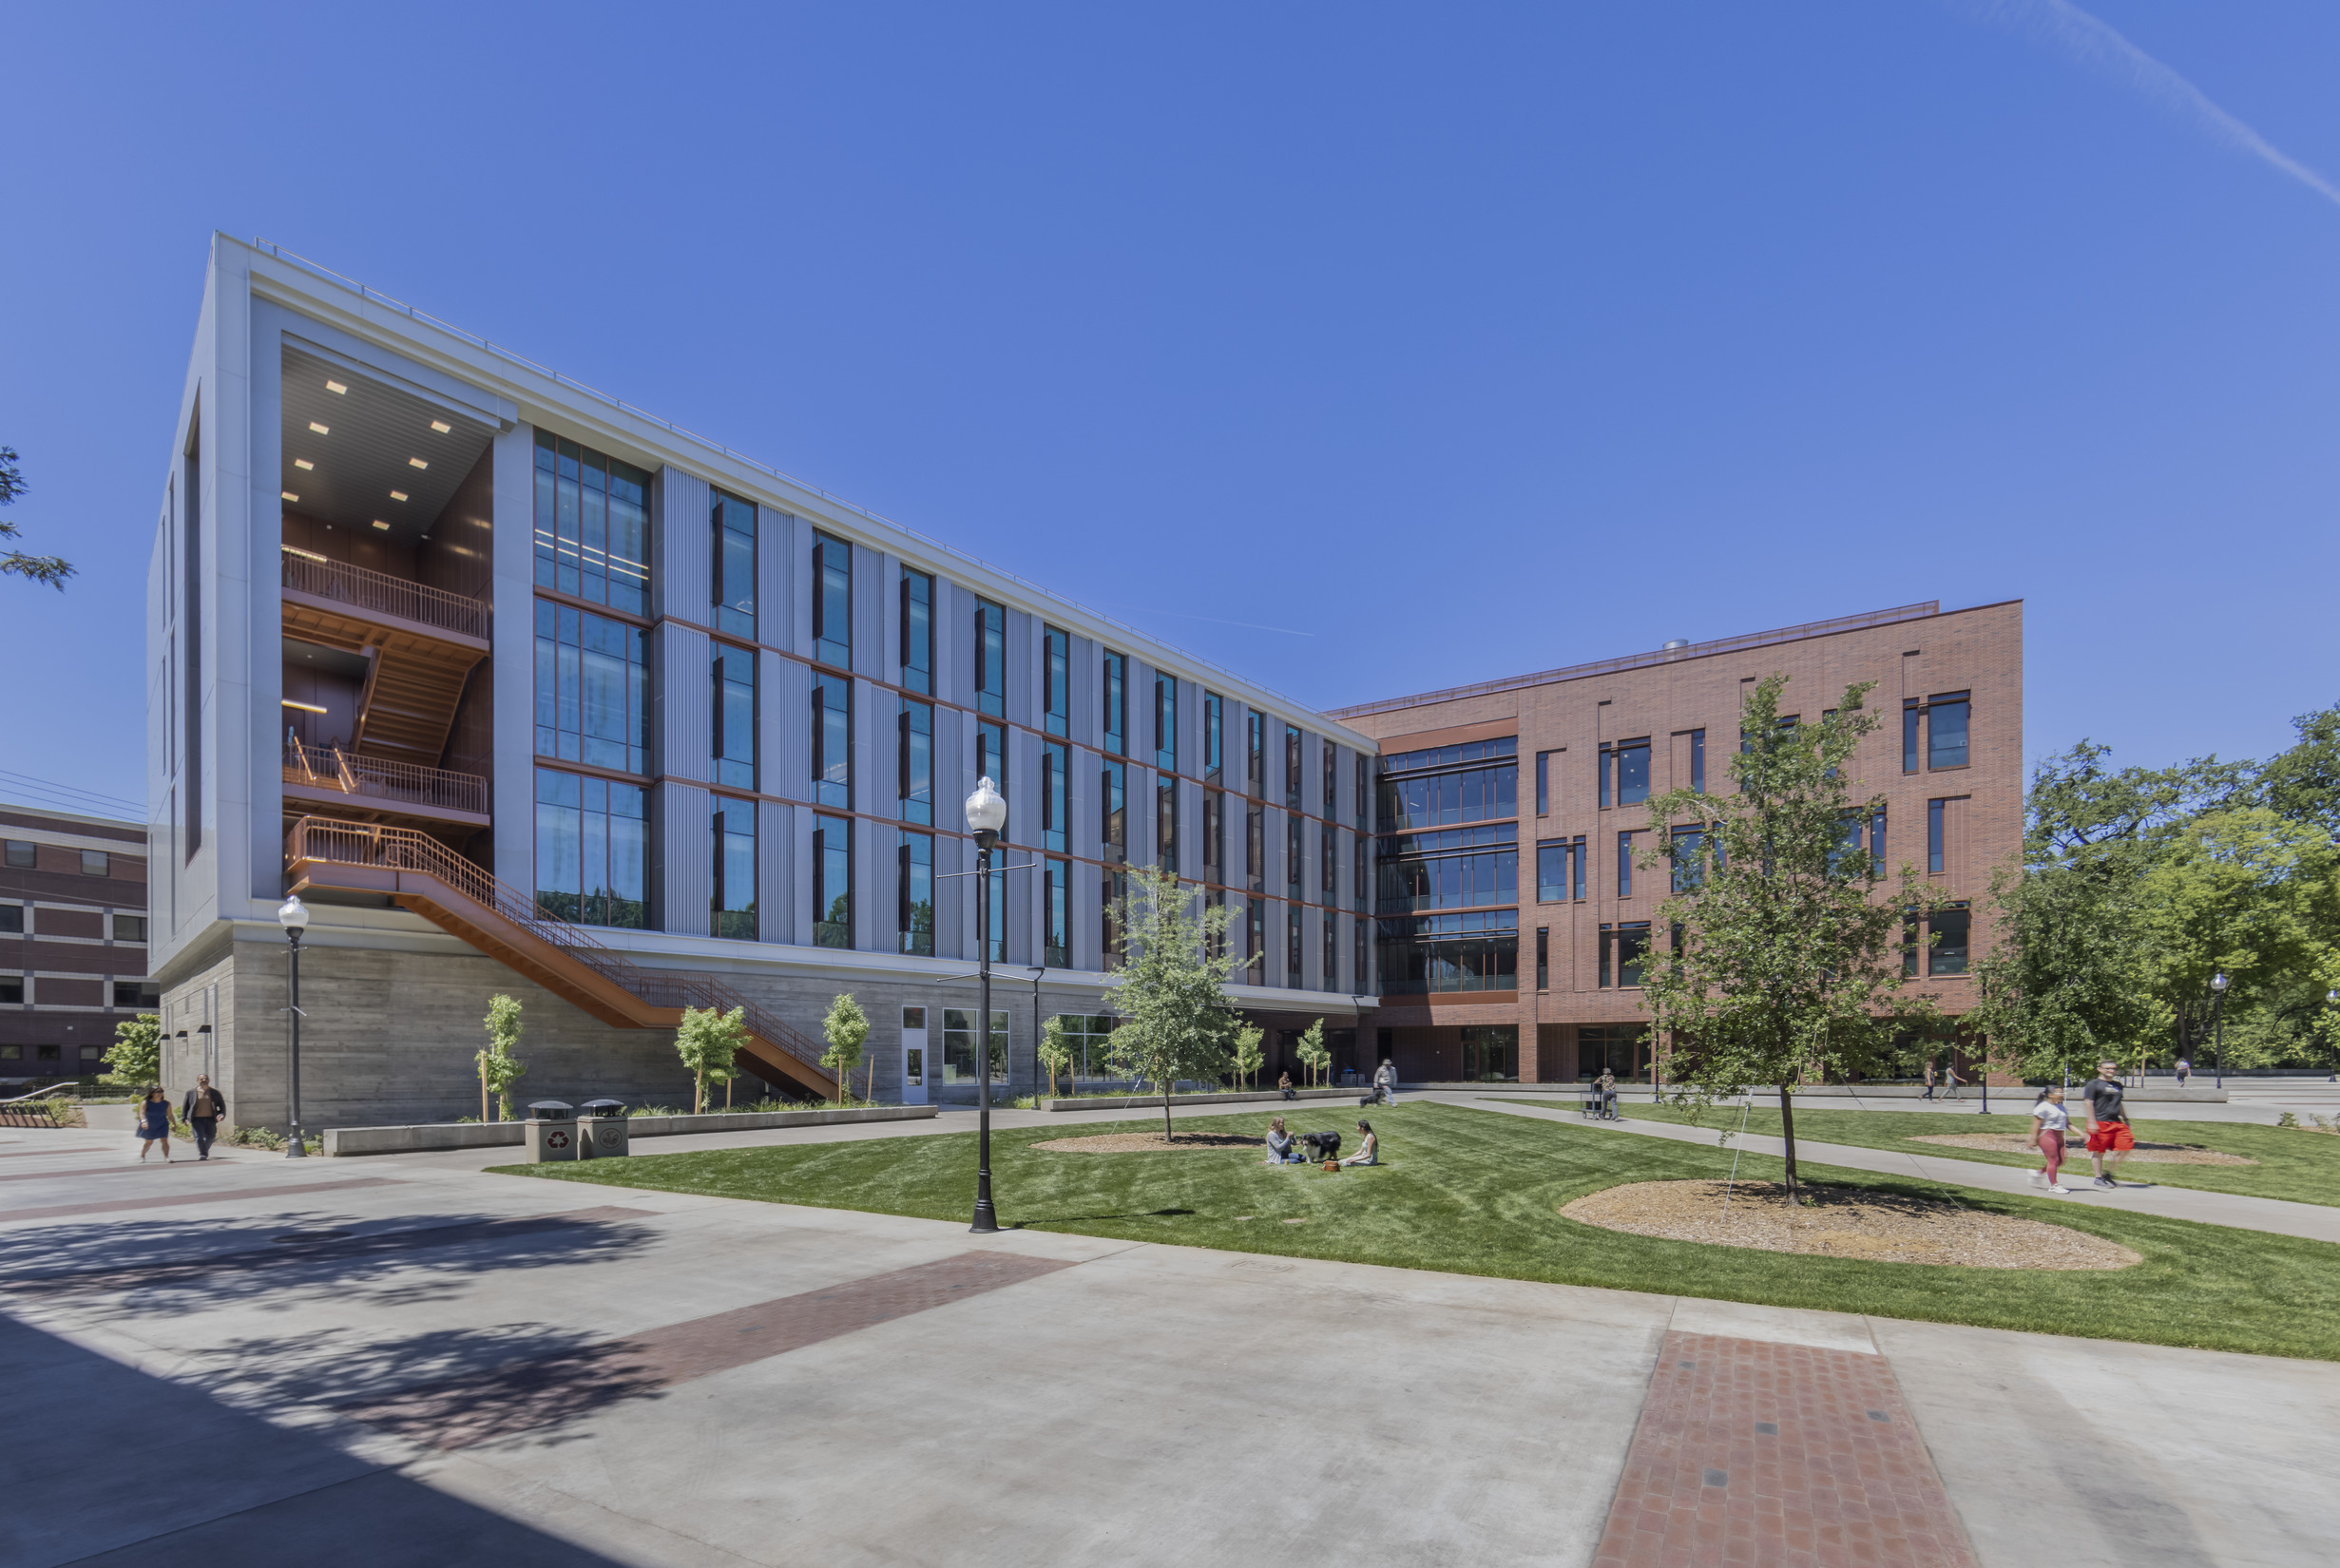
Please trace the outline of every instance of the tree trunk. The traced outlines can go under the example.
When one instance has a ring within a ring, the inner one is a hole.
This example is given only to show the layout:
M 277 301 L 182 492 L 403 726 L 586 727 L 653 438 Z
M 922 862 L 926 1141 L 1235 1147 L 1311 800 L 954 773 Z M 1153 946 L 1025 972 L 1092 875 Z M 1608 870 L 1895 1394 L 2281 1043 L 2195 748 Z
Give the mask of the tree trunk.
M 482 1107 L 480 1119 L 484 1123 L 489 1120 L 489 1097 L 485 1065 L 480 1070 L 481 1103 Z
M 1171 1080 L 1164 1080 L 1164 1134 L 1166 1142 L 1175 1141 L 1175 1136 L 1172 1130 L 1171 1112 L 1171 1096 L 1174 1084 Z
M 1779 1088 L 1785 1145 L 1786 1183 L 1789 1200 L 1793 1206 L 1799 1201 L 1797 1171 L 1793 1116 L 1793 1098 L 1789 1085 L 1783 1084 Z

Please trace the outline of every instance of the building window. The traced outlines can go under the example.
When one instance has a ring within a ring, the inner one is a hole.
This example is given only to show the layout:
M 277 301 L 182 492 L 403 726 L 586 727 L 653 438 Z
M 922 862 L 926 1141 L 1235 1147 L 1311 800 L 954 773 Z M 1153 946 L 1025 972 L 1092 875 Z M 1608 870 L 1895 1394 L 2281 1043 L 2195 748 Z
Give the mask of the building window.
M 1051 858 L 1045 867 L 1044 923 L 1044 966 L 1047 967 L 1070 967 L 1072 964 L 1069 930 L 1069 862 Z
M 1385 759 L 1381 794 L 1380 831 L 1387 832 L 1516 816 L 1516 736 L 1498 739 L 1405 754 Z
M 1903 912 L 1900 938 L 1903 974 L 1914 977 L 1918 972 L 1919 923 L 1919 910 L 1906 908 Z
M 1286 821 L 1287 896 L 1294 900 L 1300 899 L 1303 889 L 1304 836 L 1304 822 L 1299 816 L 1287 814 Z
M 536 602 L 535 750 L 538 755 L 637 774 L 648 773 L 648 676 L 645 631 L 610 618 L 541 600 Z
M 86 876 L 104 877 L 109 875 L 109 854 L 105 851 L 83 850 L 80 853 L 80 872 Z
M 1101 723 L 1103 735 L 1103 750 L 1111 754 L 1125 755 L 1126 690 L 1126 656 L 1106 650 L 1102 657 Z
M 1352 837 L 1352 903 L 1358 910 L 1366 909 L 1371 884 L 1368 872 L 1368 839 L 1361 832 Z
M 1517 911 L 1513 909 L 1378 919 L 1378 976 L 1381 994 L 1399 995 L 1512 990 L 1516 989 Z
M 1369 971 L 1368 930 L 1369 922 L 1362 918 L 1352 919 L 1352 984 L 1359 994 L 1369 993 L 1372 987 Z
M 536 772 L 536 904 L 546 913 L 579 925 L 646 928 L 646 789 L 547 769 Z
M 1640 987 L 1649 942 L 1650 922 L 1632 922 L 1612 927 L 1604 924 L 1600 928 L 1599 986 Z
M 1703 885 L 1703 864 L 1702 853 L 1705 830 L 1701 828 L 1671 830 L 1667 835 L 1666 850 L 1670 862 L 1670 889 L 1675 895 L 1693 890 Z
M 1108 971 L 1122 967 L 1124 933 L 1123 918 L 1126 906 L 1126 873 L 1109 869 L 1103 870 L 1101 879 L 1102 938 L 1101 967 Z
M 146 917 L 117 913 L 112 916 L 111 923 L 113 939 L 119 942 L 144 943 L 146 939 Z
M 1105 759 L 1101 766 L 1101 855 L 1107 861 L 1125 862 L 1127 858 L 1126 817 L 1126 764 Z
M 159 1006 L 159 988 L 146 985 L 139 982 L 117 982 L 111 984 L 112 1006 L 117 1009 L 151 1009 Z M 86 1045 L 81 1047 L 83 1061 L 103 1056 L 102 1047 Z
M 947 1008 L 944 1012 L 944 1083 L 974 1082 L 977 1069 L 975 1059 L 976 1009 Z M 1008 1017 L 1006 1009 L 993 1009 L 989 1019 L 988 1061 L 990 1082 L 1001 1083 L 1007 1081 Z
M 851 684 L 845 678 L 815 672 L 811 682 L 812 777 L 815 804 L 851 810 L 853 804 Z
M 37 869 L 37 844 L 32 841 L 11 840 L 6 840 L 5 862 L 10 869 Z
M 0 1004 L 19 1005 L 24 1003 L 26 992 L 25 981 L 21 976 L 11 975 L 0 978 Z M 21 1045 L 0 1046 L 0 1060 L 20 1060 L 22 1053 Z
M 1537 849 L 1537 897 L 1539 902 L 1561 902 L 1570 898 L 1570 864 L 1574 848 L 1570 840 L 1563 838 L 1538 843 Z
M 931 826 L 933 822 L 933 706 L 909 698 L 901 698 L 897 718 L 897 757 L 899 815 L 903 821 Z
M 1204 814 L 1202 830 L 1202 875 L 1206 884 L 1224 884 L 1226 880 L 1224 864 L 1225 795 L 1222 791 L 1207 791 L 1203 798 Z
M 1005 725 L 979 720 L 976 727 L 977 755 L 976 759 L 979 777 L 990 777 L 1002 797 L 1012 799 L 1007 758 L 1007 731 Z M 1003 825 L 1003 837 L 1010 836 L 1012 825 Z
M 1618 898 L 1622 899 L 1632 897 L 1633 848 L 1634 832 L 1621 831 L 1618 834 L 1618 865 L 1617 881 Z
M 1382 860 L 1377 893 L 1378 913 L 1391 916 L 1436 909 L 1516 904 L 1518 850 L 1506 828 L 1475 828 L 1392 837 L 1380 841 Z
M 1320 870 L 1319 889 L 1322 902 L 1328 905 L 1337 902 L 1338 831 L 1329 823 L 1320 825 L 1319 833 Z
M 1322 939 L 1321 947 L 1322 965 L 1320 978 L 1321 988 L 1328 992 L 1335 992 L 1339 990 L 1338 916 L 1329 909 L 1320 915 Z
M 715 937 L 752 940 L 758 936 L 756 908 L 757 881 L 757 826 L 755 802 L 718 797 L 713 802 L 713 873 L 710 932 Z
M 1005 632 L 1004 610 L 1000 604 L 980 599 L 975 602 L 974 629 L 974 683 L 979 713 L 993 717 L 1005 717 Z
M 647 615 L 648 548 L 647 496 L 648 473 L 540 430 L 536 431 L 534 532 L 535 583 L 635 616 Z
M 1621 806 L 1642 803 L 1648 798 L 1650 779 L 1650 743 L 1646 737 L 1601 747 L 1598 805 L 1605 810 L 1611 803 Z
M 1928 973 L 1932 976 L 1963 975 L 1968 972 L 1970 911 L 1964 904 L 1952 908 L 1934 910 L 1928 919 L 1933 943 L 1929 949 Z
M 1178 842 L 1180 818 L 1177 778 L 1174 774 L 1157 774 L 1156 850 L 1158 869 L 1174 875 L 1178 873 Z
M 758 733 L 757 656 L 750 650 L 718 642 L 713 649 L 713 724 L 712 740 L 714 781 L 722 786 L 754 791 L 757 786 L 757 738 Z
M 1252 712 L 1247 717 L 1247 793 L 1255 798 L 1265 798 L 1264 768 L 1266 718 L 1261 713 Z
M 1266 983 L 1265 915 L 1266 902 L 1258 897 L 1247 900 L 1246 916 L 1246 979 L 1249 984 L 1263 986 Z
M 1067 851 L 1070 811 L 1069 787 L 1069 754 L 1067 746 L 1059 742 L 1045 742 L 1042 748 L 1043 772 L 1042 784 L 1042 849 L 1061 852 Z
M 842 669 L 851 669 L 853 654 L 852 603 L 853 545 L 840 539 L 819 532 L 815 533 L 812 566 L 814 659 Z
M 1549 775 L 1551 758 L 1556 755 L 1565 755 L 1563 750 L 1559 753 L 1545 751 L 1537 753 L 1535 774 L 1535 812 L 1538 816 L 1549 815 L 1550 810 Z
M 1247 803 L 1246 813 L 1245 863 L 1246 885 L 1250 891 L 1264 891 L 1265 883 L 1264 848 L 1264 806 Z
M 757 635 L 756 572 L 757 561 L 757 510 L 752 503 L 716 491 L 712 503 L 712 530 L 714 552 L 712 583 L 716 631 L 754 641 Z
M 26 906 L 15 903 L 0 904 L 0 933 L 13 934 L 22 933 L 25 929 Z M 127 917 L 116 916 L 117 935 L 122 922 Z
M 978 883 L 979 894 L 986 901 L 983 912 L 982 928 L 991 963 L 1003 965 L 1006 961 L 1005 927 L 1007 899 L 1007 869 L 1002 858 L 995 859 L 987 878 Z
M 934 949 L 933 903 L 933 840 L 930 835 L 901 831 L 898 843 L 897 951 L 903 955 L 932 956 Z
M 813 915 L 815 946 L 850 949 L 853 946 L 853 861 L 850 819 L 816 813 L 812 851 Z
M 1368 830 L 1373 758 L 1367 754 L 1359 753 L 1354 771 L 1354 826 L 1361 832 Z
M 1705 732 L 1702 728 L 1690 731 L 1691 776 L 1691 788 L 1694 793 L 1705 794 Z
M 1165 773 L 1176 773 L 1179 765 L 1178 739 L 1178 697 L 1176 677 L 1158 670 L 1155 675 L 1153 715 L 1156 767 Z
M 1968 763 L 1968 739 L 1970 706 L 1967 693 L 1960 692 L 1929 698 L 1927 705 L 1928 764 L 1929 769 L 1964 767 Z
M 1069 714 L 1069 638 L 1066 632 L 1052 626 L 1044 626 L 1044 699 L 1045 728 L 1048 734 L 1059 736 L 1068 736 Z
M 1903 773 L 1908 774 L 1918 772 L 1921 714 L 1921 705 L 1917 698 L 1905 698 L 1903 709 Z
M 1300 988 L 1303 984 L 1303 911 L 1297 905 L 1291 905 L 1287 907 L 1286 959 L 1285 985 L 1292 988 Z
M 1301 790 L 1301 775 L 1302 734 L 1296 727 L 1285 724 L 1285 803 L 1288 811 L 1296 813 L 1302 810 Z
M 1946 857 L 1946 800 L 1937 798 L 1928 801 L 1928 870 L 1929 874 L 1940 874 L 1944 872 Z
M 1535 936 L 1535 987 L 1539 992 L 1549 991 L 1549 927 L 1538 927 Z
M 1217 784 L 1223 782 L 1223 717 L 1224 700 L 1219 695 L 1205 691 L 1202 698 L 1203 776 L 1206 783 Z
M 1335 816 L 1337 809 L 1337 781 L 1339 748 L 1328 739 L 1322 743 L 1322 809 L 1328 818 Z
M 933 695 L 933 580 L 930 575 L 903 568 L 899 587 L 901 684 L 908 689 L 930 696 Z

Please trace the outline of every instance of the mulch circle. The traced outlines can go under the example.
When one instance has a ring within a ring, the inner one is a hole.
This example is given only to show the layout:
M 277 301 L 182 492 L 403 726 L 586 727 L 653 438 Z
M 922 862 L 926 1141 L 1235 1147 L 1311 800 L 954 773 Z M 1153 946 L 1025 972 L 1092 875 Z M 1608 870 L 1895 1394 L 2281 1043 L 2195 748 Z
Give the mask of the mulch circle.
M 1656 1237 L 1773 1252 L 1931 1265 L 2057 1271 L 2102 1271 L 2142 1263 L 2142 1255 L 2107 1240 L 2062 1226 L 1973 1209 L 1955 1200 L 1803 1184 L 1803 1192 L 1820 1202 L 1791 1207 L 1784 1184 L 1741 1181 L 1731 1185 L 1725 1212 L 1725 1181 L 1704 1179 L 1623 1183 L 1579 1198 L 1558 1209 L 1566 1217 L 1604 1229 Z
M 1134 1134 L 1124 1133 L 1061 1138 L 1031 1144 L 1034 1150 L 1092 1154 L 1217 1151 L 1237 1148 L 1263 1152 L 1264 1146 L 1261 1137 L 1209 1133 L 1191 1132 L 1179 1134 L 1173 1142 L 1159 1133 Z
M 2210 1165 L 2257 1165 L 2259 1161 L 2194 1144 L 2157 1142 L 2139 1139 L 2125 1157 L 2139 1162 Z M 2004 1152 L 2038 1154 L 2030 1134 L 1987 1134 L 1912 1135 L 1906 1141 Z M 2067 1143 L 2066 1160 L 2085 1159 L 2084 1138 L 2076 1127 Z

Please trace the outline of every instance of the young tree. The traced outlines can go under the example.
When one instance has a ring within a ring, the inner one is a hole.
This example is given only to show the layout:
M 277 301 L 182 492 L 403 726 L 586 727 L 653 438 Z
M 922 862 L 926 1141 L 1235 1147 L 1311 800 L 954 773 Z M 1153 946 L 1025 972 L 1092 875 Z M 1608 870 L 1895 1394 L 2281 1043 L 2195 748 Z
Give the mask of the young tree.
M 1264 1030 L 1258 1026 L 1247 1024 L 1237 1029 L 1231 1061 L 1239 1081 L 1256 1088 L 1256 1074 L 1264 1063 Z
M 114 1043 L 106 1049 L 104 1058 L 110 1075 L 118 1080 L 144 1085 L 161 1083 L 161 1022 L 158 1014 L 143 1013 L 116 1025 Z
M 1158 1084 L 1163 1095 L 1165 1138 L 1174 1138 L 1169 1105 L 1175 1082 L 1181 1078 L 1216 1079 L 1227 1069 L 1230 1049 L 1243 1022 L 1223 992 L 1238 960 L 1224 938 L 1229 912 L 1222 907 L 1198 908 L 1199 890 L 1181 886 L 1174 876 L 1150 868 L 1133 867 L 1129 871 L 1122 982 L 1113 1000 L 1124 1021 L 1110 1037 L 1110 1053 L 1117 1066 L 1132 1078 Z
M 0 575 L 18 575 L 63 590 L 66 579 L 76 574 L 76 568 L 61 558 L 31 556 L 13 549 L 0 551 Z M 21 475 L 18 453 L 11 448 L 0 446 L 0 507 L 10 504 L 29 489 Z M 16 524 L 0 519 L 0 539 L 13 539 L 20 534 Z
M 522 1004 L 508 995 L 500 994 L 491 997 L 485 1023 L 489 1044 L 475 1055 L 482 1091 L 482 1119 L 487 1121 L 489 1096 L 495 1096 L 498 1120 L 514 1119 L 510 1092 L 527 1068 L 514 1054 L 522 1033 Z
M 1906 864 L 1894 895 L 1874 854 L 1856 848 L 1851 833 L 1882 809 L 1882 797 L 1855 800 L 1849 774 L 1858 742 L 1880 723 L 1863 705 L 1868 684 L 1850 686 L 1833 711 L 1813 723 L 1779 713 L 1786 678 L 1775 674 L 1755 684 L 1743 701 L 1741 750 L 1728 762 L 1732 790 L 1710 796 L 1684 788 L 1649 800 L 1650 844 L 1640 865 L 1671 871 L 1673 893 L 1659 906 L 1654 930 L 1674 935 L 1641 956 L 1641 1002 L 1680 1042 L 1671 1069 L 1686 1099 L 1703 1104 L 1766 1084 L 1777 1085 L 1787 1145 L 1787 1184 L 1792 1201 L 1799 1196 L 1792 1105 L 1794 1088 L 1808 1078 L 1875 1068 L 1889 1055 L 1897 1029 L 1934 1023 L 1932 999 L 1903 995 L 1902 955 L 1894 938 L 1905 909 L 1931 908 L 1941 902 Z
M 1295 1053 L 1308 1071 L 1311 1086 L 1320 1086 L 1324 1068 L 1329 1067 L 1331 1052 L 1324 1040 L 1324 1020 L 1318 1017 L 1304 1033 L 1295 1045 Z
M 678 1054 L 694 1080 L 694 1115 L 704 1111 L 705 1086 L 709 1080 L 725 1080 L 733 1071 L 736 1058 L 747 1033 L 743 1007 L 735 1007 L 727 1014 L 713 1008 L 702 1009 L 684 1007 L 676 1041 Z
M 838 1104 L 842 1106 L 849 1095 L 849 1078 L 861 1057 L 863 1046 L 871 1028 L 870 1021 L 851 993 L 841 993 L 834 997 L 823 1022 L 823 1032 L 830 1047 L 819 1060 L 835 1075 L 838 1093 Z
M 1073 1081 L 1073 1069 L 1078 1058 L 1078 1049 L 1065 1028 L 1063 1015 L 1052 1015 L 1045 1022 L 1038 1052 L 1039 1058 L 1048 1076 L 1048 1094 L 1054 1096 L 1057 1073 L 1062 1072 L 1066 1076 L 1069 1089 L 1078 1087 Z

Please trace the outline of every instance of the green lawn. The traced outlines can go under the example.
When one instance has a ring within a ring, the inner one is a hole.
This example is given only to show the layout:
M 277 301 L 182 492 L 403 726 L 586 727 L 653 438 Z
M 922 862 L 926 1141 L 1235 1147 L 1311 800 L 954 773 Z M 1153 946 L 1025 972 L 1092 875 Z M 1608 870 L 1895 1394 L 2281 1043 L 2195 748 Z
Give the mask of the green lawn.
M 1270 1168 L 1249 1150 L 1098 1156 L 1034 1151 L 1033 1142 L 1104 1131 L 1158 1129 L 1159 1119 L 994 1134 L 994 1183 L 1002 1223 L 1048 1231 L 2077 1335 L 2340 1360 L 2340 1246 L 1813 1166 L 1808 1177 L 1857 1186 L 1953 1196 L 1978 1209 L 2034 1217 L 2113 1239 L 2143 1254 L 2145 1263 L 2118 1272 L 2023 1272 L 1779 1254 L 1616 1233 L 1563 1219 L 1554 1210 L 1579 1195 L 1621 1182 L 1723 1176 L 1730 1152 L 1446 1104 L 1420 1102 L 1373 1112 L 1388 1164 L 1379 1169 Z M 669 1155 L 579 1164 L 498 1167 L 504 1174 L 965 1221 L 973 1202 L 973 1135 L 951 1134 Z M 1180 1131 L 1263 1131 L 1265 1112 L 1180 1121 Z M 1349 1126 L 1353 1114 L 1280 1108 L 1297 1130 Z M 1775 1178 L 1779 1162 L 1748 1155 L 1741 1176 Z
M 2131 1162 L 2123 1166 L 2122 1179 L 2340 1207 L 2340 1138 L 2258 1124 L 2139 1119 L 2131 1124 L 2139 1141 L 2196 1144 L 2261 1162 L 2254 1167 Z M 2038 1156 L 1909 1141 L 1919 1136 L 1990 1132 L 2027 1133 L 2032 1127 L 2025 1098 L 2024 1114 L 1982 1116 L 1978 1114 L 1826 1110 L 1798 1105 L 1795 1118 L 1799 1139 L 1938 1156 L 2012 1166 L 2038 1166 Z M 2084 1119 L 2076 1110 L 2064 1170 L 2067 1178 L 2088 1179 L 2089 1166 L 2084 1148 Z M 1689 1111 L 1673 1105 L 1621 1105 L 1627 1118 L 1686 1123 L 1694 1119 Z M 1749 1134 L 1778 1137 L 1782 1126 L 1778 1110 L 1757 1107 L 1746 1121 Z M 1705 1114 L 1701 1125 L 1738 1127 L 1739 1109 L 1717 1106 Z M 1575 1109 L 1579 1100 L 1544 1102 Z

